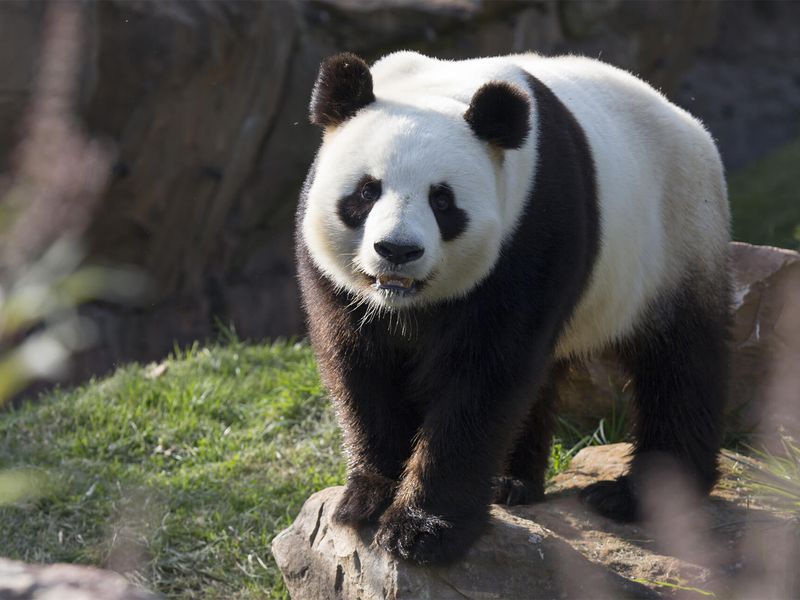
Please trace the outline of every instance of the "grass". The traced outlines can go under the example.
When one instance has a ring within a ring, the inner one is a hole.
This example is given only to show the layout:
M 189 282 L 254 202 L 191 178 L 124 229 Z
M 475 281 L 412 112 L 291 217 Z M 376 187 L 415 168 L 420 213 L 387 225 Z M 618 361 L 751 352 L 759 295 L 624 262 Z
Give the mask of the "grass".
M 729 191 L 733 219 L 734 239 L 756 244 L 764 244 L 800 250 L 800 183 L 800 138 L 763 157 L 729 177 Z
M 782 447 L 778 452 L 751 448 L 753 459 L 746 462 L 741 483 L 753 496 L 766 504 L 790 513 L 800 518 L 800 444 L 787 435 L 781 435 L 780 439 Z
M 57 392 L 2 416 L 0 420 L 0 471 L 5 470 L 6 478 L 39 473 L 36 498 L 0 507 L 0 545 L 3 555 L 27 561 L 87 563 L 117 568 L 142 585 L 174 598 L 241 598 L 285 597 L 285 591 L 268 547 L 274 535 L 292 521 L 306 497 L 316 490 L 344 481 L 337 429 L 320 384 L 310 349 L 304 344 L 279 343 L 252 347 L 234 341 L 228 345 L 178 352 L 156 370 L 134 366 L 124 367 L 110 377 L 68 392 Z

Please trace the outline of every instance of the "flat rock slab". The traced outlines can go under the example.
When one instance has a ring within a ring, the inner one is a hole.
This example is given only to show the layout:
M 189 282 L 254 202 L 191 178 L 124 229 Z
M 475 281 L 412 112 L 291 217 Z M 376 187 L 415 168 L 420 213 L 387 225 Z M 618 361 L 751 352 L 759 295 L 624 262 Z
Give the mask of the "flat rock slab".
M 120 575 L 116 573 L 95 568 L 69 564 L 35 565 L 0 558 L 0 600 L 157 600 L 158 597 L 135 588 Z
M 622 473 L 630 447 L 626 443 L 584 449 L 576 456 L 570 469 L 551 484 L 546 502 L 529 506 L 492 508 L 490 528 L 459 563 L 445 567 L 422 567 L 391 557 L 373 544 L 374 527 L 357 531 L 333 524 L 330 518 L 343 489 L 335 486 L 309 497 L 293 525 L 275 537 L 271 548 L 293 598 L 388 599 L 435 599 L 624 598 L 699 597 L 712 593 L 726 597 L 795 597 L 800 588 L 793 571 L 798 562 L 799 527 L 790 517 L 752 504 L 736 485 L 746 460 L 731 453 L 723 457 L 724 478 L 710 500 L 693 506 L 673 483 L 659 493 L 657 500 L 665 500 L 665 509 L 643 525 L 616 523 L 588 512 L 577 502 L 576 491 L 588 483 Z

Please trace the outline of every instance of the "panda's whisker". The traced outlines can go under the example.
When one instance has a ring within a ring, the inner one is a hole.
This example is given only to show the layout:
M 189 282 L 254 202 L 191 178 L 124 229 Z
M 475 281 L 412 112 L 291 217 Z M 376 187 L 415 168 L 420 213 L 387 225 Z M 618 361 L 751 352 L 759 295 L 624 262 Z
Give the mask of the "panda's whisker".
M 370 324 L 381 307 L 377 305 L 373 304 L 368 304 L 367 310 L 361 319 L 358 328 L 359 331 L 366 325 Z
M 350 302 L 345 306 L 345 310 L 351 313 L 353 312 L 366 301 L 365 297 L 360 295 L 356 295 L 351 302 Z

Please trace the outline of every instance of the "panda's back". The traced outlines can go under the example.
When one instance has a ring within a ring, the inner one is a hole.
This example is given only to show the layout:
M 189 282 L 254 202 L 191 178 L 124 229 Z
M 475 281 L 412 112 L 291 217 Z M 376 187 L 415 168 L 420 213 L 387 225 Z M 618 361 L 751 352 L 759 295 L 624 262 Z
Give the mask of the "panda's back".
M 722 165 L 712 138 L 700 122 L 644 82 L 629 73 L 596 60 L 577 56 L 547 57 L 531 54 L 447 62 L 404 51 L 384 58 L 372 67 L 378 96 L 422 102 L 443 97 L 452 100 L 452 113 L 460 117 L 474 92 L 487 81 L 501 79 L 526 87 L 525 71 L 546 85 L 573 115 L 584 131 L 594 161 L 600 218 L 601 246 L 589 283 L 557 348 L 559 356 L 585 354 L 629 335 L 645 315 L 648 307 L 665 295 L 678 293 L 684 285 L 702 285 L 726 268 L 729 215 Z M 507 234 L 514 235 L 514 227 L 531 195 L 532 170 L 538 153 L 548 149 L 538 147 L 535 133 L 516 155 L 509 152 L 505 161 Z M 538 131 L 536 109 L 532 110 L 532 131 Z
M 679 293 L 684 285 L 715 287 L 711 280 L 727 268 L 726 258 L 729 235 L 729 212 L 722 165 L 714 142 L 700 122 L 633 75 L 599 61 L 570 56 L 547 59 L 527 55 L 519 58 L 522 66 L 551 89 L 580 122 L 591 148 L 597 175 L 598 201 L 601 218 L 601 250 L 589 285 L 558 348 L 559 355 L 580 354 L 597 349 L 630 333 L 646 314 L 647 308 L 667 295 Z

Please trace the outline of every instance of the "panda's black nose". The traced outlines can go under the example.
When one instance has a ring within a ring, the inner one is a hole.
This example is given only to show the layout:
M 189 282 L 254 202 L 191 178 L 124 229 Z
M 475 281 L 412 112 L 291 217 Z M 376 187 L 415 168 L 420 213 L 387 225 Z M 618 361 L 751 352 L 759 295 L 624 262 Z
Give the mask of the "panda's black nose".
M 424 249 L 420 246 L 396 244 L 389 242 L 383 241 L 374 243 L 374 249 L 379 255 L 395 265 L 404 264 L 415 260 L 421 257 L 424 253 Z

